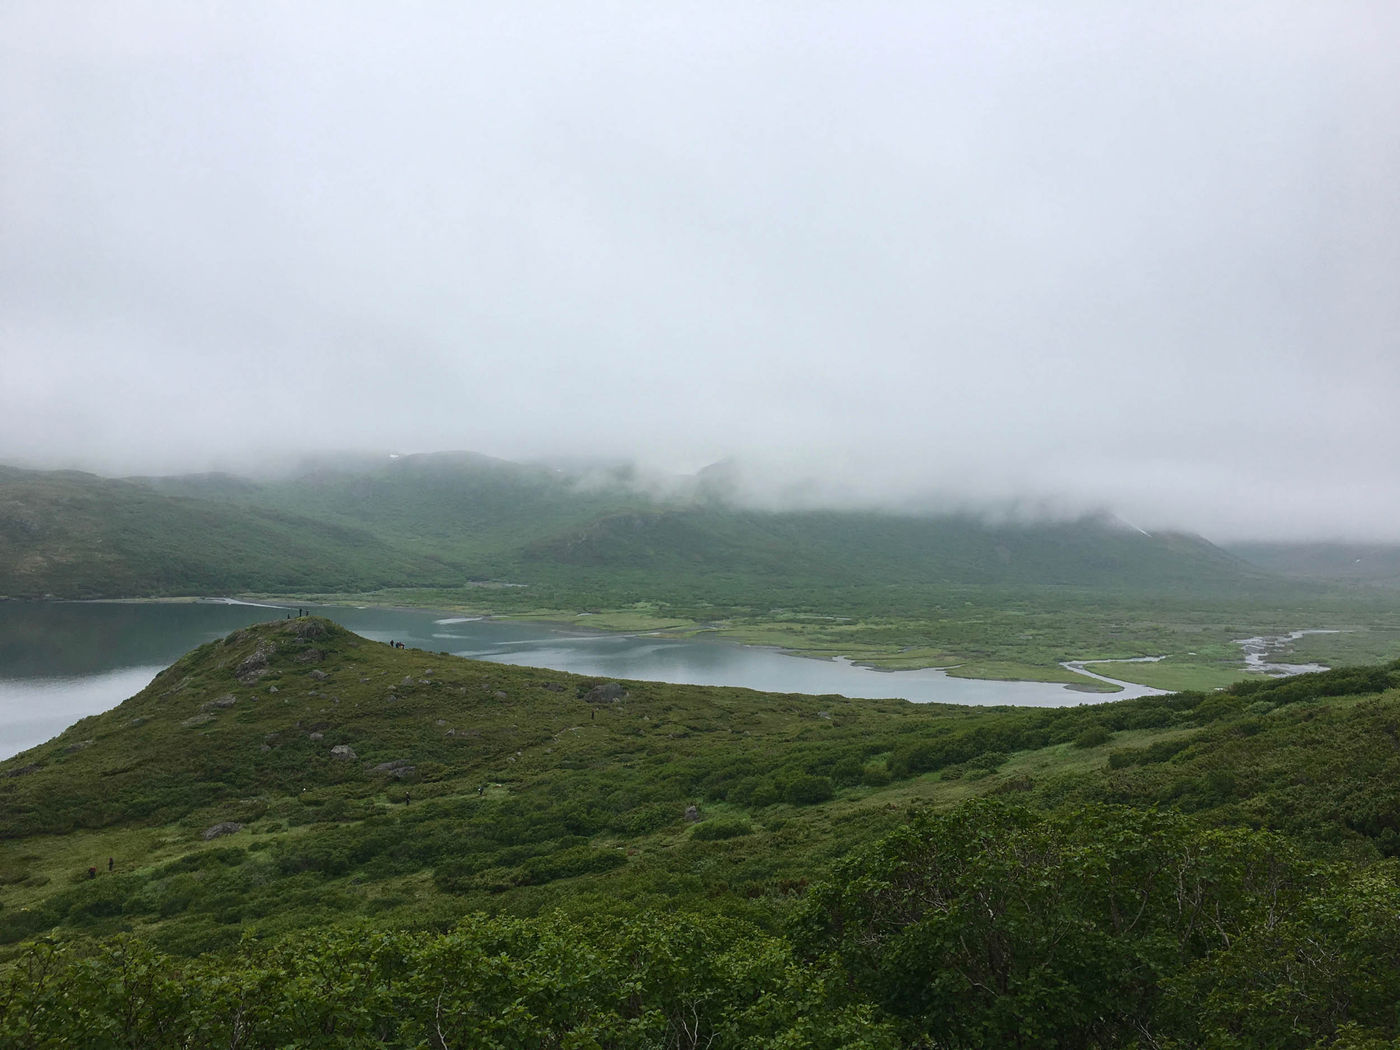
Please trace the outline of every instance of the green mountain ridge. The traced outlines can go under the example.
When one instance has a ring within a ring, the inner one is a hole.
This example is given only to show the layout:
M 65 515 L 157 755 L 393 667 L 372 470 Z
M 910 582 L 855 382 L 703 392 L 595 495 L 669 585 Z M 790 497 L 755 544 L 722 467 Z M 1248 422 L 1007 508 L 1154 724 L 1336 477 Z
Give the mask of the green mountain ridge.
M 146 485 L 75 472 L 32 472 L 0 467 L 0 596 L 81 598 L 200 594 L 281 589 L 357 589 L 441 580 L 446 569 L 439 559 L 403 552 L 354 526 L 295 516 L 275 508 L 159 494 Z
M 374 461 L 351 457 L 314 462 L 292 476 L 268 482 L 211 474 L 118 481 L 71 473 L 0 470 L 0 596 L 104 597 L 248 592 L 343 593 L 394 587 L 455 587 L 472 580 L 504 579 L 550 588 L 550 597 L 579 608 L 598 595 L 621 604 L 642 599 L 747 602 L 757 581 L 812 595 L 833 587 L 900 588 L 960 585 L 1104 588 L 1138 592 L 1194 590 L 1216 593 L 1275 584 L 1275 577 L 1195 536 L 1173 533 L 1147 535 L 1100 517 L 1045 523 L 991 523 L 966 515 L 919 516 L 861 511 L 764 512 L 741 509 L 702 494 L 663 499 L 639 494 L 621 473 L 585 483 L 579 476 L 460 452 Z
M 1199 537 L 1178 533 L 1145 535 L 1098 516 L 1065 522 L 994 524 L 966 515 L 926 518 L 854 511 L 761 512 L 700 508 L 614 514 L 527 548 L 527 559 L 536 562 L 669 572 L 694 562 L 783 576 L 824 574 L 835 584 L 1028 584 L 1058 586 L 1202 585 L 1208 580 L 1263 580 L 1267 575 Z
M 1243 559 L 1273 574 L 1316 581 L 1341 581 L 1391 587 L 1400 586 L 1400 545 L 1376 543 L 1322 542 L 1256 542 L 1227 544 L 1226 549 Z

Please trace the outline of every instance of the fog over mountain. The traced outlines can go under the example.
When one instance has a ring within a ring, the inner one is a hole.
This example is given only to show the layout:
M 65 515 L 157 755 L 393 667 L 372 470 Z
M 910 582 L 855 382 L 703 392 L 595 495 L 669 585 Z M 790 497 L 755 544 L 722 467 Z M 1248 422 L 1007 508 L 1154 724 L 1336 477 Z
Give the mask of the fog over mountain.
M 126 474 L 246 467 L 320 450 L 471 450 L 512 459 L 595 457 L 638 461 L 642 476 L 670 476 L 731 459 L 734 485 L 758 502 L 986 505 L 1063 513 L 1102 507 L 1142 527 L 1189 527 L 1214 538 L 1329 536 L 1400 541 L 1400 295 L 1400 77 L 1400 8 L 1390 2 L 1007 3 L 472 5 L 87 4 L 16 0 L 0 10 L 0 463 Z

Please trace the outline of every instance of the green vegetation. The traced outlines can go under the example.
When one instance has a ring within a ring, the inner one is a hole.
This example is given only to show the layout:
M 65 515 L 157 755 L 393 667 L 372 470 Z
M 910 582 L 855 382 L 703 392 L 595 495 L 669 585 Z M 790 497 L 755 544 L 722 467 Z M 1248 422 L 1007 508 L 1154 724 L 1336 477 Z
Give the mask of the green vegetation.
M 1083 659 L 1110 676 L 1191 692 L 1063 709 L 963 708 L 631 682 L 597 692 L 600 681 L 373 644 L 315 617 L 240 629 L 181 658 L 139 695 L 0 765 L 0 1046 L 49 1047 L 1040 1047 L 1383 1047 L 1400 1041 L 1400 933 L 1400 641 L 1389 549 L 1261 547 L 1225 552 L 1194 536 L 1144 534 L 1098 519 L 1031 524 L 938 515 L 736 510 L 701 487 L 666 500 L 642 496 L 623 478 L 584 479 L 468 455 L 326 461 L 279 482 L 212 476 L 124 481 L 0 469 L 0 595 L 80 597 L 246 593 L 353 597 L 641 632 L 700 633 L 891 668 L 939 666 L 967 676 L 1077 681 L 1060 662 Z M 1294 641 L 1277 659 L 1331 662 L 1338 670 L 1281 680 L 1243 677 L 1236 638 L 1328 627 Z M 26 652 L 40 642 L 21 629 L 4 644 Z
M 968 515 L 850 511 L 756 512 L 729 505 L 702 484 L 667 498 L 644 495 L 624 476 L 582 477 L 465 454 L 436 454 L 387 460 L 344 457 L 319 461 L 282 480 L 254 481 L 218 475 L 109 481 L 88 475 L 0 469 L 0 595 L 78 597 L 237 594 L 403 604 L 579 623 L 606 630 L 713 631 L 722 637 L 825 657 L 841 655 L 882 668 L 949 667 L 960 676 L 1075 681 L 1060 661 L 1167 656 L 1161 665 L 1114 664 L 1114 673 L 1162 688 L 1210 688 L 1244 677 L 1236 637 L 1329 627 L 1344 633 L 1305 637 L 1296 650 L 1329 665 L 1375 662 L 1400 656 L 1400 625 L 1389 590 L 1362 584 L 1386 582 L 1384 550 L 1364 562 L 1381 575 L 1300 579 L 1280 552 L 1269 553 L 1270 572 L 1196 537 L 1170 533 L 1148 535 L 1099 517 L 1057 522 L 986 521 Z
M 1085 665 L 1088 670 L 1123 681 L 1129 681 L 1155 688 L 1172 691 L 1207 691 L 1225 687 L 1244 678 L 1237 654 L 1234 660 L 1224 658 L 1209 662 L 1200 662 L 1189 657 L 1167 656 L 1158 661 L 1129 663 L 1088 661 Z
M 0 1046 L 83 1046 L 1064 1047 L 1165 1046 L 1372 1047 L 1399 1039 L 1400 951 L 1400 663 L 1241 683 L 1227 689 L 1059 709 L 973 709 L 634 682 L 589 696 L 597 681 L 374 644 L 316 617 L 259 624 L 192 651 L 129 701 L 0 766 Z
M 440 559 L 401 551 L 359 528 L 288 515 L 275 509 L 161 495 L 140 484 L 72 472 L 36 473 L 0 467 L 0 596 L 85 598 L 215 594 L 265 590 L 351 590 L 440 581 L 445 570 Z
M 1312 580 L 1349 581 L 1393 587 L 1400 583 L 1400 546 L 1392 544 L 1373 544 L 1330 542 L 1253 542 L 1230 544 L 1229 551 L 1271 573 Z

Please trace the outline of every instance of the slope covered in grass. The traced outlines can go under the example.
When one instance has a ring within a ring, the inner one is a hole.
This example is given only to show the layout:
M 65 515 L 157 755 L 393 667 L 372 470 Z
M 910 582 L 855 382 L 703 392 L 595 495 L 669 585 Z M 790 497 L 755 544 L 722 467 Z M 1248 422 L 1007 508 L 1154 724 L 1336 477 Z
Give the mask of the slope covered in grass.
M 255 625 L 193 651 L 129 701 L 0 766 L 0 1036 L 19 1045 L 454 1045 L 921 1047 L 1205 1045 L 1364 1046 L 1395 1037 L 1398 871 L 1400 694 L 1394 665 L 1245 683 L 1227 690 L 1055 710 L 969 709 L 641 683 L 608 683 L 373 644 L 317 617 Z
M 373 644 L 317 617 L 256 625 L 190 652 L 133 699 L 0 766 L 0 1036 L 19 1045 L 432 1045 L 928 1047 L 1205 1045 L 1368 1046 L 1400 1035 L 1395 1018 L 1400 807 L 1400 693 L 1395 665 L 1245 683 L 1227 690 L 1055 710 L 969 709 L 641 683 L 608 683 Z
M 0 467 L 0 596 L 77 598 L 215 594 L 243 591 L 364 589 L 411 583 L 441 582 L 449 571 L 440 559 L 406 553 L 360 529 L 265 508 L 160 494 L 144 485 L 75 472 L 31 472 Z
M 928 589 L 966 586 L 1232 597 L 1244 589 L 1279 591 L 1270 576 L 1197 537 L 1168 533 L 1148 535 L 1099 517 L 1056 522 L 993 523 L 969 516 L 838 511 L 767 512 L 744 510 L 695 491 L 672 498 L 651 497 L 619 482 L 595 484 L 554 471 L 462 453 L 402 457 L 393 461 L 333 460 L 316 463 L 285 479 L 257 481 L 218 474 L 115 481 L 77 473 L 0 470 L 0 593 L 12 596 L 120 597 L 221 592 L 346 593 L 393 587 L 460 587 L 469 581 L 502 580 L 530 585 L 527 593 L 500 597 L 519 604 L 617 608 L 641 600 L 738 606 L 800 604 L 848 614 L 850 605 L 914 608 Z

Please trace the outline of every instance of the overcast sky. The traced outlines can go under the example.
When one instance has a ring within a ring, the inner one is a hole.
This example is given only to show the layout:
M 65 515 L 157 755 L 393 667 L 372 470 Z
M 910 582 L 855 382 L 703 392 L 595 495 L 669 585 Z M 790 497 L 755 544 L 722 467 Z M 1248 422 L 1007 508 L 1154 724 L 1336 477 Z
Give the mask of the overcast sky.
M 868 500 L 931 491 L 953 500 L 1020 497 L 1061 507 L 1104 506 L 1143 526 L 1186 525 L 1213 537 L 1323 535 L 1400 539 L 1400 5 L 1381 2 L 1062 2 L 740 3 L 117 3 L 7 0 L 0 16 L 0 461 L 121 473 L 234 467 L 265 451 L 470 449 L 508 458 L 595 452 L 681 472 L 736 455 L 757 484 L 781 471 L 818 477 L 820 490 Z

